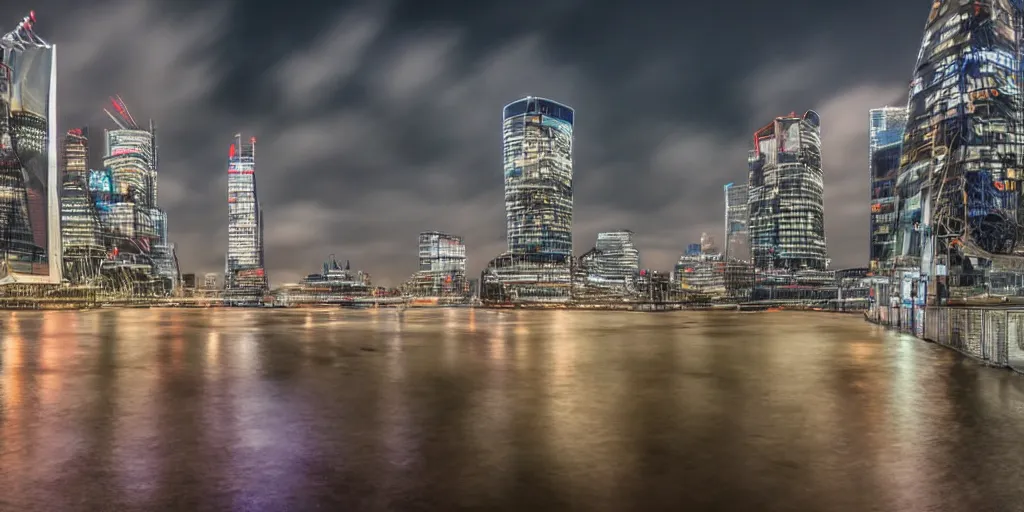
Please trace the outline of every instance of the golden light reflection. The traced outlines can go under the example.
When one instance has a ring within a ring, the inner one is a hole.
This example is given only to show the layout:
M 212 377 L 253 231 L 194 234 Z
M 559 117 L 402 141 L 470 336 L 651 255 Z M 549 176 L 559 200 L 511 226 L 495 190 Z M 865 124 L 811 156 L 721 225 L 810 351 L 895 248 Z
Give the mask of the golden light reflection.
M 489 342 L 490 354 L 491 359 L 502 361 L 504 367 L 507 363 L 507 353 L 506 324 L 500 321 L 491 322 Z
M 2 339 L 0 361 L 0 375 L 2 386 L 0 396 L 2 400 L 4 416 L 0 422 L 0 437 L 5 445 L 18 446 L 24 444 L 23 417 L 24 387 L 22 382 L 25 377 L 23 372 L 24 362 L 24 341 L 21 336 L 21 324 L 17 313 L 10 313 L 9 318 L 3 325 L 5 331 Z M 16 450 L 12 453 L 8 452 L 8 457 L 18 457 L 14 462 L 15 466 L 22 463 L 25 450 Z
M 42 372 L 36 373 L 38 384 L 38 394 L 40 401 L 44 404 L 51 405 L 57 403 L 60 398 L 60 387 L 62 375 L 61 361 L 70 360 L 67 350 L 71 345 L 61 343 L 57 336 L 60 332 L 61 317 L 66 316 L 61 312 L 47 311 L 43 313 L 40 334 L 37 341 L 37 348 L 39 356 L 39 362 Z
M 220 335 L 218 331 L 214 330 L 210 330 L 207 335 L 207 340 L 206 344 L 205 357 L 208 371 L 215 375 L 220 375 L 220 362 L 221 354 Z

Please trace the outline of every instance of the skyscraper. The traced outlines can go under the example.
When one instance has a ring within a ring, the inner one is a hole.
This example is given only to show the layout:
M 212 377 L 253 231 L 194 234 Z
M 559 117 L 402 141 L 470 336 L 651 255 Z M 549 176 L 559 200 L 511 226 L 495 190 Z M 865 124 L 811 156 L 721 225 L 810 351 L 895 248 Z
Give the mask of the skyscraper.
M 22 20 L 16 29 L 0 37 L 0 284 L 19 283 L 59 283 L 62 278 L 59 197 L 60 180 L 58 173 L 56 118 L 56 46 L 48 44 L 34 33 L 35 16 L 34 12 Z
M 871 201 L 870 205 L 869 260 L 870 269 L 874 271 L 890 266 L 893 258 L 893 248 L 895 241 L 896 215 L 896 177 L 899 168 L 903 135 L 907 120 L 907 109 L 899 107 L 885 107 L 877 109 L 872 109 L 869 114 L 869 174 Z
M 255 137 L 250 138 L 247 143 L 243 143 L 241 134 L 235 134 L 235 142 L 229 146 L 228 180 L 228 244 L 225 274 L 225 299 L 229 305 L 259 305 L 268 290 L 268 283 L 264 263 L 263 222 L 262 209 L 258 200 L 255 177 Z
M 821 163 L 820 117 L 813 111 L 808 111 L 800 117 L 794 113 L 778 118 L 754 133 L 754 148 L 749 155 L 749 232 L 753 263 L 757 269 L 782 269 L 792 271 L 804 269 L 824 270 L 826 266 L 826 246 L 824 229 L 823 186 L 823 174 Z
M 543 98 L 527 97 L 506 105 L 503 110 L 503 158 L 508 251 L 490 262 L 482 277 L 482 296 L 501 298 L 495 300 L 558 302 L 569 301 L 571 294 L 573 181 L 573 134 L 574 112 L 570 107 Z
M 546 99 L 527 97 L 507 105 L 503 111 L 504 173 L 508 251 L 513 254 L 529 255 L 555 262 L 567 261 L 572 255 L 573 165 L 572 153 L 574 113 L 571 108 Z
M 100 217 L 106 230 L 110 235 L 110 250 L 114 257 L 114 262 L 136 268 L 140 265 L 149 265 L 146 277 L 165 293 L 171 293 L 178 284 L 178 273 L 172 247 L 167 237 L 167 214 L 159 208 L 157 191 L 158 177 L 158 150 L 155 124 L 151 119 L 147 129 L 138 124 L 121 98 L 116 96 L 109 99 L 113 110 L 103 110 L 118 128 L 105 131 L 105 156 L 103 162 L 111 187 L 109 198 L 100 201 Z
M 747 184 L 742 184 L 729 183 L 724 186 L 725 204 L 725 216 L 724 255 L 726 261 L 738 260 L 747 262 L 750 258 L 750 249 L 748 237 L 748 203 L 749 197 Z
M 64 276 L 73 283 L 84 283 L 98 274 L 101 263 L 106 258 L 106 252 L 99 215 L 88 185 L 89 173 L 89 156 L 88 131 L 84 128 L 75 128 L 68 131 L 61 141 L 59 174 L 62 178 L 62 192 L 60 200 L 62 245 L 63 249 Z
M 967 1 L 935 0 L 926 27 L 909 94 L 907 131 L 904 136 L 898 180 L 899 208 L 897 246 L 898 266 L 918 269 L 923 280 L 948 272 L 950 286 L 983 292 L 985 272 L 1020 266 L 1020 259 L 1005 256 L 1021 254 L 1020 195 L 1022 152 L 1021 41 L 1022 6 L 1018 0 Z

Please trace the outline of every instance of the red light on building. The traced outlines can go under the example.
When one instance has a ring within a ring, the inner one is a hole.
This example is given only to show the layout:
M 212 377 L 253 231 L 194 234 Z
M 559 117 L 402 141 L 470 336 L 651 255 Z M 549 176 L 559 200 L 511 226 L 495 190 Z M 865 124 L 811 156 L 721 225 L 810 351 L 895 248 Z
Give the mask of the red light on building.
M 232 143 L 229 148 L 229 158 L 234 158 L 236 154 L 236 148 L 235 144 Z
M 250 143 L 253 144 L 257 143 L 256 142 L 256 138 L 255 137 L 251 137 L 250 139 Z

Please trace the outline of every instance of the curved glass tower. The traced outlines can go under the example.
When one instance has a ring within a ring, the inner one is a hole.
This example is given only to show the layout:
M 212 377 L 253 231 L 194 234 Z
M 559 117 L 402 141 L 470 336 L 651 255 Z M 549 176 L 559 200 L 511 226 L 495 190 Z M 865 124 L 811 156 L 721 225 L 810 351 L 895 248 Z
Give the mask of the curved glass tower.
M 35 17 L 33 13 L 23 19 L 16 29 L 0 37 L 0 283 L 59 283 L 61 279 L 60 221 L 57 166 L 55 45 L 49 45 L 33 32 Z
M 572 254 L 573 161 L 572 156 L 574 111 L 567 106 L 541 98 L 528 97 L 504 106 L 503 115 L 504 176 L 508 247 L 510 253 L 534 256 L 552 261 L 568 261 Z
M 544 98 L 526 97 L 505 106 L 503 110 L 503 160 L 508 251 L 490 262 L 481 279 L 482 296 L 502 302 L 567 302 L 571 297 L 573 174 L 572 156 L 574 111 L 570 107 Z
M 927 22 L 909 94 L 907 127 L 904 136 L 897 186 L 899 213 L 896 249 L 898 266 L 919 269 L 923 278 L 948 272 L 951 287 L 984 289 L 984 274 L 994 261 L 1019 252 L 1022 119 L 1020 50 L 1022 11 L 1020 0 L 939 0 L 934 3 Z
M 777 118 L 754 134 L 754 148 L 749 157 L 749 235 L 753 262 L 756 268 L 764 270 L 824 270 L 826 266 L 826 248 L 824 227 L 823 186 L 823 172 L 821 166 L 820 116 L 812 110 L 800 116 L 793 114 Z

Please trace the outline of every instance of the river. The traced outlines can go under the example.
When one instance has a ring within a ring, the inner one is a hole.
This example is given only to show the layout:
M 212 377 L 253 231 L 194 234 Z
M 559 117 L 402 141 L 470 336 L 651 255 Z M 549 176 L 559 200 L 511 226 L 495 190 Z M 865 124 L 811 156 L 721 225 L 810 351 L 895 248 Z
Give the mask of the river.
M 74 312 L 0 312 L 0 511 L 244 510 L 560 510 L 687 510 L 912 511 L 1017 510 L 1024 505 L 1024 376 L 981 366 L 948 350 L 868 324 L 859 317 L 812 313 L 509 311 L 461 309 L 387 310 L 248 310 L 129 309 Z

